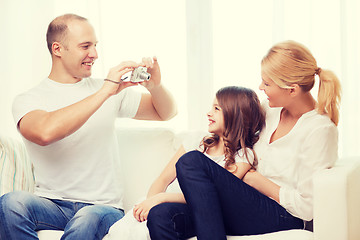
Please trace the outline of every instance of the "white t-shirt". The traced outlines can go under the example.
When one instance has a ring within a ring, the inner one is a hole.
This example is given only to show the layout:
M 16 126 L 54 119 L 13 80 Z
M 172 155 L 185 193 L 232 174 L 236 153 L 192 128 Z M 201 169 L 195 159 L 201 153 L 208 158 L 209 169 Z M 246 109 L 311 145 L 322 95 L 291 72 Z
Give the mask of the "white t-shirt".
M 338 157 L 338 132 L 337 128 L 328 116 L 319 114 L 314 110 L 303 114 L 289 133 L 283 137 L 275 141 L 270 144 L 270 139 L 273 133 L 276 129 L 280 120 L 280 115 L 282 108 L 270 108 L 266 102 L 264 105 L 266 112 L 266 127 L 262 132 L 259 140 L 255 145 L 254 149 L 258 157 L 258 164 L 257 171 L 280 186 L 280 204 L 289 212 L 293 215 L 307 221 L 313 219 L 313 174 L 320 170 L 332 167 Z
M 114 123 L 117 117 L 134 117 L 140 104 L 141 94 L 127 88 L 115 96 L 110 97 L 88 120 L 83 126 L 74 133 L 65 138 L 47 146 L 41 146 L 24 139 L 30 158 L 34 164 L 35 182 L 35 194 L 52 199 L 58 199 L 71 201 L 110 205 L 119 208 L 123 208 L 122 202 L 123 192 L 119 178 L 116 174 L 119 166 L 119 155 Z M 78 102 L 99 90 L 103 84 L 102 80 L 88 78 L 74 84 L 63 84 L 47 79 L 43 80 L 40 84 L 28 91 L 16 97 L 13 104 L 13 114 L 16 125 L 25 114 L 38 109 L 48 111 L 52 111 L 63 108 L 72 104 Z

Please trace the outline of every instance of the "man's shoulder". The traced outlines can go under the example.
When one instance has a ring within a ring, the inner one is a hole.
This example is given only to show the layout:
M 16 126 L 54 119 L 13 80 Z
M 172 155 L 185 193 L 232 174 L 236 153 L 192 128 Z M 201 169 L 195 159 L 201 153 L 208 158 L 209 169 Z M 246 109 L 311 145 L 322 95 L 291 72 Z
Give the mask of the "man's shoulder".
M 23 98 L 27 96 L 33 96 L 37 95 L 38 92 L 42 91 L 42 88 L 43 90 L 46 84 L 44 83 L 46 82 L 45 79 L 39 82 L 39 83 L 23 92 L 18 94 L 15 98 L 15 99 L 19 98 Z

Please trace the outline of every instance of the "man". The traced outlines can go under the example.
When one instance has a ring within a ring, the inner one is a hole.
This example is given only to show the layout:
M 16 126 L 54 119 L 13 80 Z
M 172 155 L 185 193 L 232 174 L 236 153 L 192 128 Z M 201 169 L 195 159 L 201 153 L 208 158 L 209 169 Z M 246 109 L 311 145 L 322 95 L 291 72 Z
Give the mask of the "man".
M 64 230 L 63 239 L 102 239 L 112 224 L 123 217 L 122 190 L 116 180 L 115 171 L 118 155 L 114 123 L 116 117 L 128 117 L 136 119 L 165 120 L 172 118 L 177 112 L 175 104 L 170 94 L 162 85 L 160 71 L 157 59 L 144 58 L 142 63 L 124 62 L 110 70 L 106 79 L 98 80 L 90 79 L 92 66 L 98 57 L 96 49 L 97 40 L 93 28 L 85 18 L 70 13 L 56 18 L 50 23 L 47 34 L 47 42 L 52 58 L 52 67 L 49 77 L 32 89 L 16 98 L 13 104 L 13 114 L 19 131 L 23 136 L 29 155 L 33 162 L 36 182 L 35 194 L 24 192 L 14 192 L 6 194 L 0 198 L 0 239 L 38 239 L 36 231 L 45 229 Z M 133 91 L 129 87 L 137 84 L 121 81 L 122 75 L 143 65 L 151 75 L 151 79 L 140 84 L 148 89 L 149 93 L 143 94 Z

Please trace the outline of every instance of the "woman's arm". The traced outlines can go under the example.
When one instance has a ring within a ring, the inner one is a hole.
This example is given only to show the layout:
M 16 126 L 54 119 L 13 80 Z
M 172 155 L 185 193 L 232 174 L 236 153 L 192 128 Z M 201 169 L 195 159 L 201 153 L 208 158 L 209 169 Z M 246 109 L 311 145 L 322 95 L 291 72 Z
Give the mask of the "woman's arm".
M 251 165 L 247 163 L 240 162 L 235 164 L 235 171 L 231 171 L 232 170 L 231 168 L 229 169 L 233 174 L 240 179 L 244 179 L 243 178 L 247 172 L 251 169 Z
M 176 177 L 176 170 L 175 165 L 179 158 L 186 152 L 182 144 L 175 154 L 166 166 L 158 177 L 152 184 L 149 190 L 147 195 L 147 199 L 142 202 L 134 206 L 133 213 L 135 218 L 139 221 L 143 221 L 147 219 L 147 216 L 151 208 L 154 206 L 164 202 L 186 202 L 182 194 L 183 193 L 165 193 L 166 190 L 170 183 L 172 183 Z
M 280 186 L 279 186 L 259 173 L 254 170 L 249 170 L 245 175 L 243 179 L 243 181 L 249 185 L 270 198 L 274 199 L 276 202 L 280 203 L 279 194 L 280 190 Z

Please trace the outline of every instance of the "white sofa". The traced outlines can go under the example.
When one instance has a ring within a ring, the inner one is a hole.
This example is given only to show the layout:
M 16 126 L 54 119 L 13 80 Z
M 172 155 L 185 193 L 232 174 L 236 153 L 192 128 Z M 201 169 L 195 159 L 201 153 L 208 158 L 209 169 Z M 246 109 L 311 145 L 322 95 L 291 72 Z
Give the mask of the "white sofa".
M 323 171 L 314 177 L 314 227 L 313 232 L 305 230 L 293 230 L 253 236 L 229 236 L 228 240 L 356 240 L 360 240 L 360 157 L 339 160 L 334 168 Z M 123 176 L 125 191 L 125 211 L 131 209 L 138 200 L 145 196 L 150 185 L 176 151 L 186 133 L 176 133 L 169 129 L 158 128 L 152 129 L 133 129 L 117 128 L 117 133 L 119 140 L 119 147 L 122 158 L 122 170 L 119 175 Z M 32 191 L 34 184 L 31 165 L 22 142 L 16 139 L 0 136 L 0 174 L 1 194 L 15 190 L 23 190 Z M 38 235 L 40 240 L 58 240 L 62 236 L 62 231 L 39 231 Z M 104 240 L 108 239 L 105 235 Z

